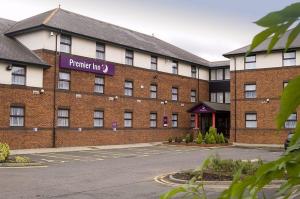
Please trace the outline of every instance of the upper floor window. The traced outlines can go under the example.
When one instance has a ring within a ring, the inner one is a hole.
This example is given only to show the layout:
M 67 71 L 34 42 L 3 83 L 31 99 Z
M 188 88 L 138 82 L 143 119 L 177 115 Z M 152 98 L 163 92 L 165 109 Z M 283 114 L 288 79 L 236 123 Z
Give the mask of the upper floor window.
M 174 87 L 172 87 L 172 101 L 178 101 L 178 88 Z
M 257 128 L 257 114 L 255 113 L 247 113 L 245 114 L 245 118 L 246 122 L 245 120 L 246 126 L 245 124 L 246 128 Z
M 291 114 L 285 123 L 285 128 L 296 128 L 297 122 L 297 113 L 292 113 L 294 114 Z
M 177 61 L 173 61 L 172 64 L 172 73 L 174 74 L 178 74 L 178 62 Z
M 197 70 L 196 66 L 191 66 L 191 77 L 196 78 L 197 76 Z
M 26 68 L 22 66 L 13 66 L 12 69 L 12 84 L 17 85 L 25 85 L 26 83 Z
M 104 94 L 104 77 L 98 76 L 95 77 L 95 81 L 94 92 L 97 93 Z
M 151 56 L 151 69 L 153 70 L 157 70 L 157 57 L 155 56 Z
M 224 79 L 223 76 L 223 69 L 217 69 L 217 80 L 223 80 Z
M 14 106 L 13 105 L 10 109 L 10 126 L 13 127 L 24 127 L 24 122 L 25 114 L 24 107 Z
M 256 84 L 246 84 L 245 87 L 245 98 L 256 98 Z
M 58 116 L 57 119 L 57 126 L 60 127 L 69 127 L 69 109 L 58 109 L 57 116 Z
M 249 56 L 245 57 L 245 69 L 255 69 L 256 67 L 256 55 L 251 55 L 253 56 Z
M 216 70 L 210 70 L 210 80 L 215 80 L 217 79 L 216 75 L 217 77 L 217 73 Z
M 58 89 L 69 90 L 70 88 L 70 73 L 68 72 L 59 72 L 59 76 Z
M 157 85 L 155 84 L 151 84 L 150 87 L 150 98 L 155 99 L 157 98 Z
M 225 92 L 225 103 L 228 103 L 226 104 L 230 103 L 230 92 Z
M 96 58 L 99 59 L 105 60 L 105 45 L 101 43 L 96 43 Z
M 213 93 L 210 93 L 210 101 L 213 102 L 217 102 L 217 94 L 215 92 L 211 92 Z
M 216 96 L 217 100 L 217 103 L 224 103 L 224 93 L 222 92 L 217 92 Z
M 132 112 L 125 112 L 124 115 L 124 127 L 127 128 L 132 128 L 133 124 L 132 126 L 133 114 Z
M 125 64 L 129 65 L 133 65 L 134 54 L 132 50 L 126 50 L 125 55 Z
M 133 96 L 133 82 L 128 80 L 126 80 L 124 86 L 124 95 L 127 96 Z
M 63 33 L 60 38 L 60 52 L 69 53 L 71 53 L 71 36 L 67 35 L 63 35 Z
M 229 80 L 230 78 L 230 70 L 231 69 L 227 68 L 225 70 L 225 80 Z
M 289 52 L 283 53 L 283 66 L 295 66 L 296 64 L 296 52 L 294 51 Z
M 157 126 L 157 113 L 152 112 L 151 114 L 150 112 L 150 127 L 152 128 L 156 128 Z
M 94 127 L 103 127 L 104 125 L 104 111 L 100 110 L 95 110 L 94 113 Z
M 196 90 L 191 90 L 191 97 L 190 95 L 191 99 L 191 102 L 196 102 Z

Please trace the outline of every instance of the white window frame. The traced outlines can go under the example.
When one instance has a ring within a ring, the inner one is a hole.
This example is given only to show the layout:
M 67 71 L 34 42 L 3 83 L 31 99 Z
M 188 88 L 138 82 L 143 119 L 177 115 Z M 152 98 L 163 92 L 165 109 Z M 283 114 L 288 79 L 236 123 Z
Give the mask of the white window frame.
M 256 69 L 256 55 L 253 55 L 245 57 L 245 63 L 244 68 L 247 69 Z
M 257 113 L 245 113 L 245 127 L 248 128 L 257 128 Z M 252 116 L 255 116 L 255 119 L 248 118 Z

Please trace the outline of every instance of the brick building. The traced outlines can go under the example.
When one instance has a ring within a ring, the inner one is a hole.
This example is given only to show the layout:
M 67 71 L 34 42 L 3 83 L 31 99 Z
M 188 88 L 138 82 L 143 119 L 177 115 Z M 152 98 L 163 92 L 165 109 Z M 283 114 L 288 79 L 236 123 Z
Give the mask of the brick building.
M 229 135 L 230 74 L 228 61 L 210 62 L 154 37 L 143 34 L 83 16 L 59 8 L 16 22 L 0 18 L 0 141 L 9 143 L 12 148 L 26 148 L 116 144 L 158 141 L 163 141 L 170 137 L 181 136 L 197 128 L 206 131 L 212 124 Z
M 245 56 L 250 46 L 248 46 L 235 50 L 224 55 L 225 57 L 230 58 L 230 62 L 231 80 L 230 84 L 231 96 L 231 122 L 230 139 L 235 142 L 246 143 L 271 144 L 282 144 L 286 138 L 288 132 L 293 130 L 296 126 L 300 111 L 293 113 L 286 122 L 283 130 L 279 132 L 276 125 L 276 117 L 280 107 L 280 97 L 284 88 L 288 83 L 288 81 L 300 75 L 300 53 L 299 49 L 300 45 L 300 37 L 298 36 L 291 46 L 288 52 L 285 52 L 285 45 L 290 32 L 287 32 L 279 41 L 275 46 L 271 54 L 266 54 L 270 38 L 253 50 L 252 54 L 246 57 Z

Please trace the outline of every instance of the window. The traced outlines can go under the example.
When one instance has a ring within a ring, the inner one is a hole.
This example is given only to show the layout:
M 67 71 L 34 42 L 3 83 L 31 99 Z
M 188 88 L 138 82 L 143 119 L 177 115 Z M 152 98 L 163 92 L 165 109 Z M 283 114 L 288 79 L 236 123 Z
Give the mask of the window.
M 125 112 L 124 115 L 124 127 L 127 128 L 132 128 L 132 112 Z
M 174 87 L 172 87 L 172 101 L 178 101 L 178 88 Z
M 197 70 L 196 66 L 191 66 L 191 77 L 196 78 L 197 78 Z
M 178 62 L 177 61 L 173 61 L 172 64 L 172 73 L 174 74 L 178 74 Z
M 24 127 L 24 122 L 25 114 L 24 107 L 22 107 L 12 106 L 10 109 L 10 126 L 13 127 Z
M 151 69 L 153 70 L 157 70 L 157 57 L 153 56 L 151 56 Z
M 127 96 L 133 96 L 133 82 L 131 81 L 126 80 L 125 82 L 124 89 L 124 95 Z
M 217 69 L 217 80 L 223 80 L 224 79 L 223 76 L 223 69 Z
M 105 60 L 105 45 L 101 43 L 96 43 L 96 58 L 98 59 Z
M 256 98 L 256 84 L 246 84 L 245 87 L 245 98 Z
M 225 92 L 225 103 L 230 103 L 230 92 Z
M 12 69 L 12 84 L 15 85 L 25 85 L 26 81 L 26 68 L 21 66 L 13 66 Z
M 191 124 L 191 128 L 195 128 L 195 114 L 191 114 L 190 120 Z
M 156 128 L 157 126 L 157 113 L 150 113 L 150 127 L 152 128 Z
M 191 102 L 196 102 L 196 90 L 191 90 Z
M 217 103 L 224 103 L 224 98 L 223 100 L 224 97 L 223 92 L 217 92 L 216 96 L 217 98 Z
M 225 70 L 225 80 L 229 80 L 230 78 L 230 70 L 231 69 L 227 68 Z
M 63 35 L 63 33 L 60 38 L 60 52 L 69 53 L 71 53 L 71 36 L 67 35 Z
M 217 77 L 217 73 L 216 70 L 210 70 L 210 80 L 215 80 L 217 79 L 216 75 Z
M 150 87 L 150 98 L 155 99 L 157 98 L 157 85 L 153 84 L 151 84 Z
M 104 77 L 96 76 L 95 79 L 95 83 L 94 92 L 97 93 L 104 94 L 104 84 L 105 86 L 104 81 Z
M 294 114 L 291 114 L 285 123 L 285 128 L 296 128 L 297 120 L 297 113 L 292 113 Z
M 257 114 L 255 113 L 246 113 L 245 117 L 246 121 L 246 128 L 257 128 Z
M 296 64 L 296 52 L 294 51 L 290 52 L 283 53 L 283 66 L 295 66 Z
M 58 127 L 69 127 L 69 109 L 58 109 L 58 113 L 57 124 Z
M 245 57 L 245 69 L 255 69 L 256 67 L 256 57 L 254 54 L 253 56 L 249 56 Z
M 69 90 L 70 88 L 70 73 L 68 72 L 59 72 L 59 76 L 58 89 Z
M 177 113 L 173 113 L 172 116 L 172 126 L 173 128 L 177 128 L 178 126 L 178 114 Z
M 211 93 L 210 96 L 210 101 L 213 102 L 217 102 L 217 97 L 216 93 Z
M 104 125 L 104 111 L 100 110 L 95 110 L 94 113 L 94 127 L 103 127 Z
M 283 88 L 284 88 L 288 85 L 288 81 L 284 81 L 283 84 Z
M 133 60 L 134 56 L 133 51 L 129 50 L 126 50 L 125 55 L 125 64 L 129 65 L 133 65 Z

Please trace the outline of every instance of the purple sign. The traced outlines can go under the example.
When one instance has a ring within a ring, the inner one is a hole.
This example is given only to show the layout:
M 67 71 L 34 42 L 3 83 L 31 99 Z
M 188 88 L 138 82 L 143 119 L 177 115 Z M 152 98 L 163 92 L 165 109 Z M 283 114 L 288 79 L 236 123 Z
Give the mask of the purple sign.
M 198 106 L 193 112 L 200 113 L 208 113 L 213 112 L 213 110 L 206 106 L 202 104 L 203 105 Z
M 59 67 L 62 68 L 80 71 L 90 72 L 93 73 L 107 75 L 114 75 L 115 71 L 115 65 L 109 62 L 107 62 L 103 60 L 96 59 L 83 57 L 79 56 L 66 54 L 62 53 L 60 57 Z

